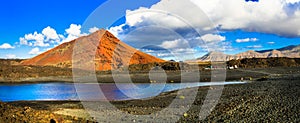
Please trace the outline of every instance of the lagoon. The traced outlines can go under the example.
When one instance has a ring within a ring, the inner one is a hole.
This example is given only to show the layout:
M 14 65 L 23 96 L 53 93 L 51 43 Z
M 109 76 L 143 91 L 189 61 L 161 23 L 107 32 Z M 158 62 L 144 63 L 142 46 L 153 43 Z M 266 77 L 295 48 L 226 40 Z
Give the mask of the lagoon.
M 203 82 L 181 83 L 159 83 L 151 84 L 143 83 L 139 84 L 125 83 L 118 84 L 110 83 L 101 84 L 91 83 L 56 83 L 41 83 L 19 84 L 0 84 L 0 101 L 6 102 L 19 101 L 77 101 L 81 100 L 88 101 L 100 101 L 107 100 L 111 101 L 120 100 L 143 99 L 159 95 L 160 93 L 183 89 L 186 88 L 206 86 L 217 85 L 240 84 L 246 83 L 244 82 Z M 103 95 L 99 97 L 99 92 Z

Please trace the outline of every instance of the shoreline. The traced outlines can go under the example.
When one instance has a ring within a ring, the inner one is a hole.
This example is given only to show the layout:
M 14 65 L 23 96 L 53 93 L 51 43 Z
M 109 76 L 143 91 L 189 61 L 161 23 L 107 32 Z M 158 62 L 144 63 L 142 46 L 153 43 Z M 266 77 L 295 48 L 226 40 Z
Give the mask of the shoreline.
M 13 83 L 11 84 L 30 83 L 54 83 L 58 82 L 65 83 L 74 83 L 73 78 L 73 76 L 49 76 L 47 77 L 31 77 L 27 78 L 9 79 L 0 78 L 0 84 Z M 227 70 L 226 73 L 226 77 L 225 81 L 240 81 L 242 77 L 245 80 L 252 80 L 259 79 L 265 76 L 268 76 L 268 73 L 260 73 L 256 71 L 248 71 L 252 69 L 243 68 L 239 68 L 241 69 Z M 151 81 L 147 72 L 135 72 L 137 73 L 133 73 L 129 74 L 133 83 L 151 83 Z M 178 83 L 182 82 L 181 79 L 181 75 L 180 71 L 167 71 L 167 79 L 166 83 Z M 98 74 L 100 73 L 96 74 L 96 76 L 99 84 L 100 83 L 115 83 L 113 77 L 111 73 L 106 73 Z M 199 71 L 199 82 L 211 82 L 211 71 Z M 281 69 L 281 67 L 277 67 L 274 69 Z M 119 74 L 123 76 L 125 74 Z M 189 75 L 186 76 L 189 77 Z
M 87 100 L 89 99 L 84 100 L 80 100 L 80 98 L 78 97 L 73 97 L 73 99 L 68 99 L 54 98 L 50 99 L 46 98 L 42 99 L 41 98 L 32 100 L 33 99 L 26 100 L 25 98 L 24 100 L 18 99 L 2 100 L 2 102 L 7 103 L 22 102 L 26 103 L 24 102 L 76 102 L 80 101 L 89 102 L 96 102 L 105 100 L 114 102 L 121 101 L 139 100 L 143 100 L 149 98 L 155 97 L 155 95 L 151 95 L 153 96 L 140 97 L 136 99 L 132 98 L 120 98 L 116 97 L 116 98 L 107 99 L 101 98 L 101 100 L 93 99 Z M 182 88 L 177 88 L 163 91 L 161 90 L 157 93 L 156 97 L 157 96 L 167 93 L 172 93 L 181 90 L 192 88 L 202 88 L 218 86 L 222 86 L 240 84 L 245 84 L 250 83 L 246 81 L 240 82 L 242 81 L 231 81 L 229 82 L 206 82 L 202 84 L 201 82 L 195 83 L 196 82 L 186 83 L 161 83 L 164 84 L 165 88 L 168 88 L 168 84 L 170 87 L 173 84 L 179 85 L 184 84 L 180 87 Z M 101 84 L 107 84 L 111 85 L 115 83 L 103 83 Z M 84 84 L 93 84 L 93 86 L 96 84 L 92 83 L 81 83 Z M 122 83 L 118 86 L 122 86 L 122 84 L 128 85 L 126 84 L 128 83 Z M 112 92 L 104 92 L 104 94 L 108 94 Z M 70 83 L 58 83 L 61 84 L 72 84 Z M 145 83 L 134 83 L 137 84 L 147 84 Z M 23 84 L 25 85 L 29 85 L 34 83 L 29 83 L 31 84 Z M 152 83 L 155 84 L 160 84 L 158 83 Z M 41 83 L 44 84 L 48 84 L 46 83 Z M 54 83 L 49 83 L 52 84 L 56 84 Z M 21 84 L 17 84 L 15 85 L 19 85 Z M 72 93 L 76 93 L 78 92 L 74 92 Z M 6 98 L 2 98 L 0 99 L 4 99 Z
M 256 73 L 269 73 L 269 75 L 263 79 L 257 79 L 245 84 L 225 85 L 217 105 L 205 119 L 200 121 L 198 117 L 202 105 L 208 90 L 212 90 L 215 88 L 205 87 L 198 87 L 198 92 L 195 100 L 187 112 L 187 115 L 181 114 L 175 115 L 181 117 L 178 122 L 300 122 L 300 100 L 298 95 L 300 95 L 300 71 L 298 67 L 288 69 L 284 68 L 260 69 L 247 69 L 247 72 L 256 70 Z M 30 107 L 33 111 L 35 113 L 47 111 L 46 115 L 50 117 L 50 113 L 56 117 L 51 118 L 57 122 L 62 121 L 74 121 L 87 122 L 96 121 L 97 118 L 90 116 L 83 107 L 80 101 L 23 101 L 19 102 L 0 103 L 2 108 L 0 111 L 4 112 L 1 117 L 8 117 L 8 120 L 3 121 L 15 121 L 14 118 L 29 122 L 29 118 L 31 113 L 22 115 L 15 112 L 23 112 L 26 107 Z M 128 119 L 130 118 L 121 119 L 125 122 L 139 121 L 138 115 L 147 115 L 165 109 L 176 97 L 179 94 L 178 91 L 173 91 L 160 94 L 160 95 L 152 98 L 140 100 L 110 101 L 110 103 L 123 113 L 137 115 L 136 119 Z M 100 113 L 109 114 L 113 116 L 116 115 L 115 110 L 107 109 Z M 110 121 L 115 119 L 103 118 L 97 120 L 102 121 Z M 152 119 L 162 123 L 164 120 Z M 44 120 L 49 122 L 50 119 L 44 118 Z M 184 97 L 179 100 L 185 101 Z M 15 117 L 14 117 L 10 114 L 15 114 Z M 189 88 L 184 90 L 189 91 Z M 170 117 L 164 117 L 167 119 Z M 42 119 L 37 121 L 42 121 Z

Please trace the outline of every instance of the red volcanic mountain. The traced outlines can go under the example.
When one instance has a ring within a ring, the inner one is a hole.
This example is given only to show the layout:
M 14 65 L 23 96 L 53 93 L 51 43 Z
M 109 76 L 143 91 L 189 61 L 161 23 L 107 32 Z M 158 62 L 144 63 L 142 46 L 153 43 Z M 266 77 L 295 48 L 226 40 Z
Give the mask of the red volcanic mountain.
M 74 63 L 77 63 L 81 61 L 85 61 L 79 64 L 85 64 L 87 57 L 91 58 L 92 57 L 95 64 L 95 70 L 109 70 L 118 68 L 124 65 L 137 64 L 144 64 L 156 62 L 163 62 L 165 61 L 150 55 L 149 55 L 137 50 L 121 41 L 109 32 L 103 29 L 89 35 L 81 37 L 72 41 L 64 43 L 35 57 L 30 59 L 25 60 L 20 64 L 25 65 L 50 66 L 65 67 L 72 68 L 72 59 Z M 73 51 L 80 55 L 79 59 L 73 59 Z

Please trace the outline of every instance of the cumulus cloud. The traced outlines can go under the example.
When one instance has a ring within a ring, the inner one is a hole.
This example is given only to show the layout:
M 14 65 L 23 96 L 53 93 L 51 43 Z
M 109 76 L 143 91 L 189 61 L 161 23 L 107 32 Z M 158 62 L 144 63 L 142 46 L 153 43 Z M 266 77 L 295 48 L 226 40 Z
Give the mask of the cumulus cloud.
M 36 55 L 41 53 L 40 49 L 37 47 L 35 49 L 34 47 L 31 51 L 30 50 L 28 54 L 32 55 Z
M 285 37 L 300 37 L 300 13 L 299 0 L 262 0 L 258 2 L 247 2 L 243 0 L 235 1 L 237 0 L 191 0 L 192 2 L 180 0 L 162 0 L 148 8 L 143 7 L 133 10 L 126 10 L 126 25 L 130 27 L 146 27 L 150 25 L 156 25 L 174 30 L 181 30 L 189 28 L 189 24 L 193 25 L 197 31 L 203 34 L 208 33 L 205 31 L 214 31 L 215 28 L 226 31 L 240 29 L 246 31 L 274 34 Z M 111 27 L 119 30 L 113 32 L 119 33 L 123 33 L 123 29 L 124 25 L 120 25 L 120 27 Z M 179 8 L 190 8 L 188 9 L 177 9 Z M 204 13 L 200 12 L 203 10 Z
M 93 27 L 89 29 L 89 33 L 93 33 L 99 30 L 99 28 L 95 27 Z
M 208 0 L 210 1 L 202 0 L 191 0 L 207 13 L 207 16 L 210 17 L 213 22 L 221 29 L 227 30 L 231 30 L 240 29 L 248 31 L 268 33 L 286 37 L 300 37 L 300 26 L 299 22 L 300 18 L 300 11 L 299 7 L 290 8 L 290 6 L 299 2 L 298 0 L 262 0 L 258 2 L 246 2 L 242 0 L 238 1 L 234 0 Z
M 71 24 L 69 28 L 65 29 L 65 33 L 63 34 L 58 34 L 56 30 L 53 28 L 49 26 L 43 29 L 41 33 L 39 33 L 36 31 L 33 33 L 26 34 L 22 37 L 19 38 L 19 44 L 22 45 L 32 46 L 39 47 L 48 47 L 52 45 L 58 45 L 65 42 L 68 42 L 77 38 L 87 35 L 86 33 L 82 33 L 81 30 L 81 25 L 73 24 Z M 94 27 L 94 28 L 89 29 L 90 33 L 98 29 L 99 28 Z
M 45 37 L 44 35 L 40 33 L 35 32 L 33 33 L 25 34 L 25 36 L 20 38 L 20 44 L 24 45 L 35 46 L 46 47 L 51 45 L 44 39 Z
M 177 0 L 162 0 L 148 8 L 143 7 L 133 10 L 126 10 L 126 22 L 119 26 L 111 27 L 109 30 L 115 35 L 121 39 L 125 37 L 126 41 L 137 46 L 138 43 L 145 43 L 142 41 L 147 41 L 168 48 L 178 47 L 176 46 L 184 41 L 179 41 L 180 37 L 187 40 L 188 44 L 201 47 L 210 50 L 219 50 L 234 49 L 227 42 L 225 37 L 217 34 L 216 29 L 223 32 L 237 30 L 273 34 L 284 37 L 300 37 L 300 4 L 299 0 L 261 0 L 257 2 L 247 2 L 243 0 L 193 0 L 189 1 Z M 244 39 L 236 39 L 236 43 L 249 42 L 255 42 L 260 39 L 254 38 L 246 38 Z M 244 48 L 262 48 L 262 45 L 252 45 Z M 167 30 L 175 32 L 177 34 L 161 34 L 169 31 L 165 31 Z M 201 36 L 200 36 L 191 31 L 191 25 Z M 152 42 L 150 37 L 155 38 Z M 161 28 L 152 28 L 156 26 Z M 162 28 L 166 29 L 163 32 Z M 183 8 L 190 8 L 188 9 L 181 9 Z M 141 28 L 147 28 L 145 29 L 139 29 Z
M 59 41 L 60 38 L 59 37 L 55 29 L 54 29 L 49 26 L 47 27 L 42 30 L 42 34 L 46 37 L 46 41 L 52 40 Z
M 123 32 L 124 31 L 123 28 L 125 25 L 126 24 L 121 24 L 121 25 L 109 28 L 108 31 L 114 35 L 115 36 L 119 38 L 121 38 L 119 34 Z
M 163 43 L 163 41 L 173 41 L 182 38 L 187 39 L 189 43 L 193 46 L 198 45 L 196 39 L 190 40 L 192 38 L 199 37 L 199 33 L 203 34 L 208 31 L 200 31 L 203 29 L 198 26 L 208 27 L 212 27 L 212 23 L 201 11 L 197 6 L 192 3 L 181 0 L 163 0 L 153 5 L 149 8 L 141 7 L 135 10 L 126 10 L 126 22 L 118 26 L 112 27 L 108 29 L 111 32 L 117 37 L 135 47 L 143 46 L 143 43 L 148 42 L 155 45 L 159 45 Z M 183 10 L 177 8 L 190 8 Z
M 300 2 L 300 0 L 286 0 L 287 3 L 294 4 Z
M 172 49 L 180 48 L 185 49 L 200 47 L 204 47 L 211 50 L 216 48 L 218 43 L 226 40 L 226 37 L 216 34 L 215 35 L 215 31 L 214 26 L 210 20 L 201 10 L 201 9 L 194 4 L 188 1 L 178 0 L 163 0 L 153 5 L 149 8 L 141 7 L 135 10 L 126 10 L 126 22 L 118 26 L 113 27 L 109 28 L 109 31 L 122 40 L 126 41 L 126 42 L 135 47 L 140 47 L 138 46 L 144 45 L 145 42 L 149 42 L 153 45 L 158 45 L 165 48 Z M 177 9 L 179 8 L 190 8 L 188 9 Z M 164 55 L 158 55 L 161 56 L 166 56 Z
M 236 42 L 238 43 L 251 42 L 255 42 L 259 40 L 256 38 L 246 38 L 244 39 L 236 39 Z
M 262 48 L 262 45 L 250 45 L 252 46 L 248 46 L 245 48 L 253 49 Z
M 224 41 L 227 39 L 225 38 L 227 37 L 216 34 L 206 34 L 202 36 L 201 35 L 201 39 L 205 42 L 217 42 Z
M 71 24 L 69 28 L 65 30 L 65 31 L 67 35 L 67 37 L 62 39 L 61 43 L 67 42 L 75 39 L 81 36 L 87 35 L 85 34 L 81 34 L 81 30 L 79 29 L 81 29 L 81 25 Z
M 21 45 L 28 45 L 28 41 L 23 37 L 20 37 L 19 40 Z
M 300 5 L 299 0 L 261 0 L 258 2 L 246 2 L 243 0 L 193 0 L 189 1 L 179 0 L 162 0 L 148 8 L 143 7 L 133 10 L 126 10 L 126 23 L 107 29 L 112 33 L 119 38 L 129 44 L 137 48 L 145 45 L 145 42 L 171 49 L 179 49 L 187 44 L 188 44 L 192 47 L 204 47 L 204 45 L 211 50 L 231 47 L 226 42 L 226 37 L 217 34 L 216 29 L 223 31 L 239 30 L 264 33 L 274 34 L 285 37 L 300 37 Z M 35 38 L 26 38 L 26 35 L 20 38 L 20 44 L 32 46 L 42 46 L 50 43 L 46 39 L 58 38 L 57 37 L 52 29 L 52 33 L 36 33 L 34 33 L 27 37 L 37 37 L 41 34 L 44 36 L 44 42 L 40 43 L 37 43 L 39 39 Z M 65 34 L 57 34 L 59 39 L 59 43 L 67 42 L 87 34 L 82 34 L 80 25 L 71 24 L 69 28 L 65 30 Z M 235 41 L 239 43 L 244 42 L 254 42 L 259 39 L 254 38 L 236 39 Z M 262 45 L 253 45 L 246 48 L 262 48 Z M 90 34 L 98 28 L 94 27 L 89 30 Z M 198 33 L 204 35 L 199 37 Z M 51 28 L 49 27 L 48 31 L 50 32 Z
M 218 34 L 206 34 L 204 35 L 196 38 L 197 40 L 195 41 L 199 42 L 197 46 L 201 48 L 202 48 L 203 51 L 208 51 L 206 52 L 215 51 L 223 51 L 227 49 L 224 49 L 232 46 L 228 46 L 232 44 L 225 42 L 226 41 L 226 37 L 224 36 L 222 36 Z
M 168 49 L 181 48 L 188 48 L 189 46 L 188 41 L 183 39 L 175 39 L 177 40 L 170 41 L 166 41 L 162 42 L 162 44 L 158 46 Z
M 16 48 L 7 43 L 3 43 L 5 44 L 0 45 L 0 49 L 11 49 Z
M 81 31 L 80 28 L 81 30 L 81 25 L 71 24 L 69 28 L 65 30 L 68 35 L 79 36 L 81 35 Z
M 156 46 L 152 45 L 150 46 L 146 46 L 146 47 L 141 49 L 142 51 L 157 57 L 169 60 L 173 59 L 178 60 L 182 60 L 186 59 L 191 58 L 195 55 L 196 51 L 193 47 L 190 46 L 188 40 L 182 39 L 174 39 L 176 40 L 164 41 L 160 44 Z

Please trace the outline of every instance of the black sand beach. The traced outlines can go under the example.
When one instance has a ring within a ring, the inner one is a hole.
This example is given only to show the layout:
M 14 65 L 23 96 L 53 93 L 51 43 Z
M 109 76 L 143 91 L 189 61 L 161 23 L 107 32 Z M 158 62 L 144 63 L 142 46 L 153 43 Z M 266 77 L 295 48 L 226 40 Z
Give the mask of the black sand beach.
M 240 72 L 255 79 L 245 84 L 233 85 L 226 85 L 223 90 L 221 98 L 216 106 L 204 120 L 199 120 L 199 116 L 200 110 L 208 90 L 216 89 L 213 87 L 199 87 L 197 96 L 193 104 L 185 114 L 177 114 L 182 118 L 177 122 L 300 122 L 299 113 L 300 115 L 300 101 L 299 97 L 300 93 L 300 71 L 299 67 L 277 67 L 266 69 L 262 68 L 240 69 L 227 72 L 227 78 L 235 78 Z M 0 112 L 1 116 L 0 121 L 9 122 L 19 121 L 30 122 L 38 121 L 43 122 L 67 122 L 76 121 L 80 122 L 93 121 L 97 121 L 97 118 L 93 117 L 86 112 L 80 102 L 74 101 L 49 101 L 29 102 L 23 101 L 25 102 L 19 102 L 1 103 Z M 139 120 L 139 115 L 146 115 L 159 111 L 167 107 L 177 95 L 177 91 L 165 93 L 151 99 L 143 100 L 115 101 L 109 102 L 125 113 L 138 115 L 135 119 L 126 118 L 121 120 L 124 122 L 146 122 L 140 119 Z M 111 113 L 112 115 L 116 112 L 112 109 L 107 109 L 101 113 Z M 114 119 L 101 118 L 98 122 L 113 121 Z M 162 119 L 157 120 L 153 116 L 153 120 L 157 122 L 167 122 L 168 118 L 161 120 Z M 186 89 L 187 92 L 193 89 Z M 187 98 L 181 98 L 183 101 Z

